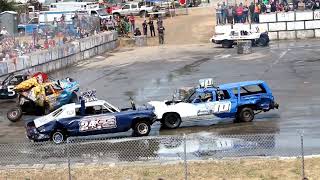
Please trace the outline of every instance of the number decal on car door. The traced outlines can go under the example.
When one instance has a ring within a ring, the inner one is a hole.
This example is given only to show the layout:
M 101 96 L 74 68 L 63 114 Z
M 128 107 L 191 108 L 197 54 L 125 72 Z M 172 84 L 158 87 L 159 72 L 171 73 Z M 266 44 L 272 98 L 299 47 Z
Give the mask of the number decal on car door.
M 79 123 L 79 131 L 91 131 L 105 129 L 109 129 L 116 128 L 117 126 L 116 121 L 116 117 L 114 116 L 103 116 L 101 117 L 91 117 L 82 119 Z
M 14 86 L 8 86 L 7 89 L 8 92 L 8 96 L 14 96 L 16 94 L 14 90 Z

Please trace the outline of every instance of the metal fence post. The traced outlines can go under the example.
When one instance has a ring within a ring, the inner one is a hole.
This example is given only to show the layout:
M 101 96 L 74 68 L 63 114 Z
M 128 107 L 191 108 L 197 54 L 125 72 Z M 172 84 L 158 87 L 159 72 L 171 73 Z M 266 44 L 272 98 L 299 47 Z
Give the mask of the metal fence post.
M 183 137 L 184 141 L 184 162 L 185 176 L 185 180 L 189 179 L 188 178 L 188 172 L 187 159 L 186 144 L 186 136 L 184 133 Z
M 301 154 L 302 168 L 302 178 L 303 180 L 307 179 L 305 176 L 305 172 L 304 157 L 304 146 L 303 142 L 304 144 L 303 139 L 304 141 L 303 136 L 303 130 L 300 134 L 301 144 Z
M 68 137 L 67 142 L 67 149 L 68 163 L 68 179 L 71 180 L 72 179 L 71 172 L 70 156 L 70 151 L 69 144 L 70 142 Z

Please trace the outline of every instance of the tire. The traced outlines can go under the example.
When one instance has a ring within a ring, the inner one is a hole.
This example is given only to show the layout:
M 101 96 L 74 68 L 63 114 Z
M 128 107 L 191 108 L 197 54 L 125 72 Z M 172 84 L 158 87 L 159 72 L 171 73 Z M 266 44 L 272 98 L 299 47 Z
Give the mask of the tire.
M 146 136 L 149 135 L 151 128 L 150 123 L 146 121 L 137 121 L 133 127 L 133 132 L 134 136 L 138 136 L 138 137 L 142 136 Z
M 145 17 L 146 16 L 147 18 L 147 12 L 146 11 L 142 11 L 139 13 L 141 18 Z
M 231 48 L 233 46 L 233 42 L 228 40 L 223 40 L 222 43 L 222 47 L 225 48 Z
M 8 111 L 7 114 L 7 118 L 12 122 L 16 122 L 20 120 L 23 114 L 22 109 L 19 107 L 15 107 L 17 108 L 14 108 Z
M 258 45 L 262 47 L 267 46 L 267 39 L 262 37 L 261 36 L 258 40 Z
M 52 134 L 51 139 L 55 144 L 59 144 L 63 143 L 66 139 L 66 133 L 62 132 L 64 131 L 58 130 L 56 131 Z
M 174 113 L 169 113 L 167 114 L 163 117 L 161 123 L 162 121 L 162 125 L 166 128 L 171 129 L 175 129 L 179 127 L 182 121 L 180 116 L 178 114 Z
M 246 107 L 244 108 L 242 108 L 239 113 L 237 118 L 239 118 L 237 119 L 241 122 L 251 122 L 254 118 L 254 112 L 252 108 Z

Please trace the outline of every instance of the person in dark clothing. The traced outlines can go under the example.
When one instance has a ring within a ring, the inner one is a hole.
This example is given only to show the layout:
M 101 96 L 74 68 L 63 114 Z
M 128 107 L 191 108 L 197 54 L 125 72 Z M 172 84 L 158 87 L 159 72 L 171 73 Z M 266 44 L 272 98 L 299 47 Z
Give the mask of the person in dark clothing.
M 138 29 L 140 28 L 136 28 L 134 32 L 134 36 L 141 36 L 142 35 L 140 30 Z
M 154 24 L 152 19 L 150 17 L 148 24 L 150 28 L 151 37 L 156 36 L 155 33 L 155 29 Z
M 276 12 L 277 9 L 276 5 L 276 1 L 275 1 L 271 3 L 271 12 Z
M 158 27 L 159 40 L 159 44 L 164 44 L 164 35 L 165 27 L 164 29 L 163 25 L 162 25 Z
M 146 37 L 147 35 L 147 23 L 145 19 L 144 22 L 142 24 L 143 29 L 143 33 Z
M 266 11 L 267 9 L 265 4 L 263 2 L 261 5 L 261 13 L 266 13 Z
M 252 1 L 249 7 L 250 17 L 251 22 L 255 21 L 254 20 L 254 11 L 255 7 L 253 2 Z

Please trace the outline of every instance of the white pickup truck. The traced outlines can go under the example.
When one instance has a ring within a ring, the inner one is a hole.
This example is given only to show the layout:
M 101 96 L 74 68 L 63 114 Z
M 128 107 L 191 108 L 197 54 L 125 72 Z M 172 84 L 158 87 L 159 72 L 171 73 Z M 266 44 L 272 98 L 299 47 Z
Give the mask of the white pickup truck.
M 237 43 L 238 40 L 250 40 L 252 41 L 252 45 L 254 46 L 258 45 L 259 46 L 267 46 L 269 42 L 269 37 L 267 32 L 261 32 L 263 33 L 258 32 L 254 32 L 250 30 L 244 29 L 230 29 L 230 30 L 223 33 L 218 33 L 213 36 L 212 37 L 210 40 L 212 43 L 217 44 L 222 44 L 222 47 L 226 48 L 230 48 Z
M 116 16 L 120 16 L 131 15 L 131 14 L 135 15 L 139 15 L 141 17 L 147 16 L 148 14 L 148 13 L 156 11 L 156 9 L 155 7 L 151 7 L 145 6 L 143 4 L 136 2 L 132 2 L 134 3 L 128 3 L 123 6 L 122 7 L 121 9 L 117 9 L 112 11 L 112 14 Z

